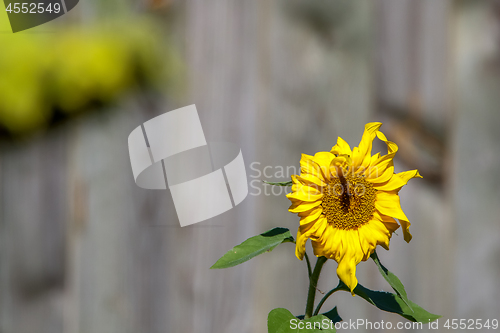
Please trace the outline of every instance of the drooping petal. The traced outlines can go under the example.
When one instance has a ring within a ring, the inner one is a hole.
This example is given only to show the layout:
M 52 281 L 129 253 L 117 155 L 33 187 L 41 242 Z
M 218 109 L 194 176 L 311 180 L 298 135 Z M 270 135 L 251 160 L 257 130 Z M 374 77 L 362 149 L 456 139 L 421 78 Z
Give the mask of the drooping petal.
M 358 228 L 359 237 L 361 245 L 363 249 L 364 256 L 362 260 L 366 261 L 373 252 L 377 245 L 380 245 L 387 249 L 388 249 L 391 232 L 385 226 L 382 222 L 375 218 L 370 221 L 364 225 Z M 398 223 L 393 224 L 397 227 L 399 227 Z
M 422 177 L 417 170 L 410 170 L 412 171 L 407 171 L 395 174 L 393 174 L 392 178 L 383 183 L 373 185 L 375 189 L 383 191 L 398 191 L 405 185 L 406 185 L 409 180 L 413 178 L 422 178 Z
M 375 210 L 374 210 L 373 214 L 373 218 L 386 223 L 392 223 L 398 225 L 398 223 L 394 218 L 380 213 L 379 211 Z
M 305 249 L 307 238 L 307 236 L 303 235 L 301 232 L 300 226 L 297 233 L 296 248 L 295 253 L 298 259 L 303 260 L 304 255 L 305 253 Z
M 387 227 L 380 221 L 375 219 L 370 221 L 367 225 L 371 233 L 371 237 L 373 237 L 376 241 L 376 245 L 380 245 L 383 247 L 387 250 L 389 249 L 389 242 L 391 237 L 391 233 Z
M 409 232 L 409 228 L 411 224 L 407 219 L 398 219 L 401 225 L 403 231 L 404 239 L 408 244 L 411 241 L 412 237 L 411 233 Z
M 320 215 L 317 220 L 314 231 L 313 237 L 311 237 L 311 239 L 318 240 L 319 238 L 328 234 L 328 231 L 332 232 L 331 228 L 332 229 L 328 223 L 327 219 L 324 215 Z
M 324 256 L 330 259 L 332 259 L 332 257 L 331 256 L 326 254 L 326 251 L 324 245 L 321 241 L 320 239 L 311 239 L 311 243 L 313 248 L 313 252 L 315 256 L 319 257 Z
M 398 219 L 402 227 L 405 242 L 409 242 L 412 237 L 409 231 L 410 223 L 408 219 L 402 210 L 400 205 L 400 201 L 399 197 L 396 193 L 392 192 L 388 192 L 378 191 L 375 203 L 375 208 L 382 214 L 390 216 Z
M 342 252 L 342 248 L 343 230 L 339 230 L 335 228 L 327 223 L 325 223 L 317 232 L 318 237 L 312 243 L 315 256 L 324 256 L 330 259 L 336 260 L 337 253 Z
M 352 295 L 354 296 L 354 290 L 358 283 L 355 273 L 356 273 L 356 266 L 361 260 L 363 256 L 360 243 L 356 237 L 359 233 L 345 232 L 344 235 L 344 239 L 346 243 L 345 251 L 338 262 L 337 273 L 338 277 L 348 286 L 350 290 Z
M 357 285 L 358 281 L 356 277 L 356 266 L 357 264 L 354 259 L 352 255 L 352 251 L 349 251 L 343 259 L 338 263 L 337 272 L 338 277 L 348 286 L 350 290 L 352 295 L 355 296 L 353 291 Z
M 393 220 L 394 221 L 382 221 L 382 222 L 384 225 L 389 231 L 391 235 L 401 226 Z
M 366 223 L 364 226 L 359 227 L 356 231 L 358 234 L 361 249 L 364 254 L 363 261 L 367 255 L 369 256 L 375 247 L 376 245 L 376 240 L 371 235 L 368 231 L 367 233 Z

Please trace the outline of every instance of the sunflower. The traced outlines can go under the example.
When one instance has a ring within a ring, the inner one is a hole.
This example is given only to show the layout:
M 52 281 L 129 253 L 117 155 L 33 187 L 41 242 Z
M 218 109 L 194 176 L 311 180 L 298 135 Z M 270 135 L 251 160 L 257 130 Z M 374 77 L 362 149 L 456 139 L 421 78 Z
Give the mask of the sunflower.
M 302 174 L 292 176 L 292 192 L 286 196 L 292 203 L 288 211 L 299 214 L 300 220 L 296 244 L 296 255 L 301 261 L 304 257 L 306 241 L 310 238 L 315 256 L 336 260 L 338 264 L 337 275 L 350 289 L 352 294 L 358 282 L 355 274 L 357 264 L 368 259 L 378 244 L 388 250 L 391 235 L 401 225 L 405 241 L 409 242 L 412 237 L 409 231 L 410 222 L 401 208 L 398 192 L 409 180 L 420 176 L 417 170 L 394 173 L 393 159 L 398 149 L 396 144 L 388 140 L 379 129 L 382 123 L 367 123 L 359 147 L 350 148 L 349 144 L 339 137 L 335 146 L 328 152 L 319 152 L 312 156 L 303 154 L 300 162 Z M 389 152 L 385 155 L 378 154 L 371 155 L 373 141 L 377 137 L 386 144 Z

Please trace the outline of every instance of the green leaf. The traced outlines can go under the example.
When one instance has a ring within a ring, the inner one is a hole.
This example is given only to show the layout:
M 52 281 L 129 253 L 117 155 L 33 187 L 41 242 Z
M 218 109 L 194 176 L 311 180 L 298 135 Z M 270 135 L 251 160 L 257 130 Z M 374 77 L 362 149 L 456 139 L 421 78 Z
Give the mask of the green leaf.
M 305 320 L 300 320 L 289 311 L 283 308 L 278 308 L 271 311 L 268 316 L 268 333 L 320 333 L 324 332 L 331 333 L 335 333 L 336 331 L 332 324 L 330 323 L 330 319 L 323 315 L 315 316 Z
M 293 182 L 292 181 L 282 182 L 272 182 L 262 181 L 265 183 L 270 185 L 281 186 L 292 186 L 293 184 Z
M 381 310 L 398 314 L 411 321 L 427 323 L 435 320 L 441 317 L 441 316 L 430 313 L 422 308 L 418 305 L 409 300 L 408 301 L 411 306 L 411 308 L 405 303 L 399 295 L 386 292 L 374 291 L 364 287 L 359 282 L 354 291 L 355 294 L 361 297 Z M 341 289 L 350 292 L 349 288 L 341 282 Z
M 411 310 L 412 308 L 410 302 L 407 297 L 405 289 L 398 277 L 391 272 L 386 269 L 381 263 L 376 252 L 374 251 L 371 256 L 372 260 L 376 263 L 381 274 L 384 278 L 390 285 L 396 293 L 406 304 Z
M 239 245 L 230 250 L 215 263 L 210 269 L 218 269 L 232 267 L 247 261 L 254 257 L 267 251 L 268 252 L 274 249 L 278 245 L 285 242 L 294 242 L 294 239 L 291 235 L 289 229 L 278 227 L 256 236 L 249 238 Z
M 294 315 L 287 310 L 283 308 L 276 308 L 271 311 L 268 315 L 268 322 L 267 320 L 268 328 L 268 333 L 286 332 L 284 329 L 287 324 L 290 329 L 290 320 L 298 319 Z

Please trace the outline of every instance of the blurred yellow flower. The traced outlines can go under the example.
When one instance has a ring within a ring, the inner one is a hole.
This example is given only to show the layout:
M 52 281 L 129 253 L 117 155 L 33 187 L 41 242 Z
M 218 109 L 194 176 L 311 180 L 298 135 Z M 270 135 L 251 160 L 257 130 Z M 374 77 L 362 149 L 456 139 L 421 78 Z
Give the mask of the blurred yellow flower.
M 133 20 L 110 22 L 106 24 L 86 27 L 67 27 L 51 34 L 0 34 L 0 99 L 0 135 L 21 136 L 35 131 L 44 129 L 56 121 L 69 117 L 79 112 L 93 110 L 96 105 L 106 105 L 127 98 L 133 93 L 152 92 L 156 94 L 168 92 L 170 96 L 181 86 L 179 82 L 183 75 L 182 63 L 169 39 L 157 29 L 153 21 L 138 18 Z
M 314 254 L 319 257 L 324 256 L 338 262 L 337 275 L 350 289 L 352 294 L 358 282 L 355 273 L 357 264 L 368 259 L 378 244 L 388 250 L 391 235 L 399 226 L 395 219 L 398 219 L 402 227 L 405 241 L 409 242 L 412 236 L 409 232 L 410 223 L 401 208 L 398 193 L 410 178 L 421 177 L 417 170 L 394 173 L 393 159 L 398 149 L 396 144 L 387 140 L 384 134 L 378 130 L 382 123 L 367 123 L 359 147 L 352 148 L 339 136 L 337 143 L 330 152 L 319 152 L 312 156 L 303 154 L 301 160 L 301 174 L 292 176 L 292 192 L 286 196 L 293 202 L 288 211 L 298 214 L 301 219 L 296 242 L 296 256 L 302 261 L 305 251 L 306 240 L 311 238 Z M 388 154 L 384 155 L 379 154 L 371 155 L 372 144 L 376 136 L 388 146 Z

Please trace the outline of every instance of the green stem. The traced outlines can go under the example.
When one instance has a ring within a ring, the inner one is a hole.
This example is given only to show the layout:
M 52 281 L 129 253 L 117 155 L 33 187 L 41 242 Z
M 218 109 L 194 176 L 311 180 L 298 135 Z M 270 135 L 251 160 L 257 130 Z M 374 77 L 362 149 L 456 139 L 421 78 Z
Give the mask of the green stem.
M 314 316 L 318 315 L 321 308 L 325 301 L 334 293 L 339 290 L 342 290 L 343 284 L 340 280 L 338 286 L 331 290 L 322 298 L 313 314 L 313 316 Z
M 310 261 L 308 256 L 306 252 L 305 254 L 305 258 L 307 263 L 308 273 L 309 280 L 311 277 L 311 275 L 312 273 Z
M 319 257 L 314 268 L 314 270 L 310 278 L 309 288 L 307 301 L 305 313 L 305 319 L 312 317 L 315 297 L 317 284 L 321 270 L 324 264 L 327 260 L 327 258 L 323 256 L 324 257 Z

